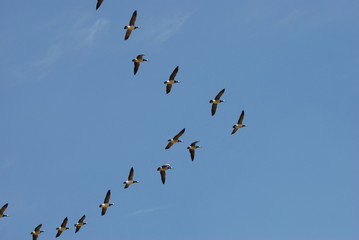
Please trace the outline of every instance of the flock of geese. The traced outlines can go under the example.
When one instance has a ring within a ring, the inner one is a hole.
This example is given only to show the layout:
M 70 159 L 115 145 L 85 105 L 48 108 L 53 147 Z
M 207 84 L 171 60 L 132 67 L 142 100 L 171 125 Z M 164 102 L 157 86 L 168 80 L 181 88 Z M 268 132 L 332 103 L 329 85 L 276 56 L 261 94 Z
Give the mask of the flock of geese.
M 126 31 L 124 39 L 125 40 L 129 39 L 133 30 L 140 28 L 139 26 L 135 26 L 137 15 L 137 10 L 135 10 L 132 15 L 128 25 L 124 27 Z M 218 104 L 224 102 L 221 98 L 225 91 L 225 89 L 223 89 L 215 96 L 216 97 L 208 102 L 212 104 L 211 111 L 212 116 L 214 116 L 216 112 Z M 177 66 L 170 75 L 169 79 L 163 83 L 166 84 L 166 94 L 171 92 L 172 85 L 180 82 L 175 80 L 179 67 Z M 101 216 L 105 215 L 107 211 L 107 208 L 114 205 L 114 203 L 110 203 L 111 191 L 112 190 L 108 190 L 105 197 L 103 202 L 99 206 L 101 209 Z M 181 131 L 172 138 L 168 140 L 168 144 L 166 145 L 165 149 L 170 149 L 175 143 L 184 142 L 179 139 L 185 132 L 185 127 Z M 165 164 L 157 169 L 160 173 L 162 183 L 165 184 L 166 178 L 166 171 L 169 169 L 173 169 L 170 164 Z M 125 189 L 131 185 L 135 183 L 139 183 L 139 181 L 134 180 L 134 171 L 133 166 L 130 170 L 129 175 L 127 180 L 123 182 Z M 148 59 L 143 58 L 144 54 L 141 54 L 136 57 L 137 58 L 132 60 L 134 63 L 134 75 L 136 74 L 140 66 L 140 62 L 149 61 Z M 231 134 L 235 134 L 237 130 L 247 126 L 243 124 L 244 115 L 244 111 L 242 111 L 239 118 L 237 123 L 233 127 Z M 56 238 L 60 236 L 66 230 L 71 229 L 68 226 L 67 228 L 68 218 L 66 217 L 57 229 Z M 187 148 L 190 154 L 191 160 L 194 161 L 195 153 L 195 149 L 202 147 L 196 144 L 200 141 L 196 141 L 192 143 Z M 45 230 L 41 230 L 43 224 L 39 224 L 31 233 L 33 240 L 36 240 L 41 233 L 45 232 Z M 88 223 L 84 221 L 87 215 L 83 215 L 74 226 L 75 227 L 75 234 L 81 229 L 81 227 Z M 0 210 L 0 218 L 7 217 L 9 216 L 4 213 L 8 206 L 7 202 Z M 104 0 L 97 0 L 96 11 L 101 5 Z

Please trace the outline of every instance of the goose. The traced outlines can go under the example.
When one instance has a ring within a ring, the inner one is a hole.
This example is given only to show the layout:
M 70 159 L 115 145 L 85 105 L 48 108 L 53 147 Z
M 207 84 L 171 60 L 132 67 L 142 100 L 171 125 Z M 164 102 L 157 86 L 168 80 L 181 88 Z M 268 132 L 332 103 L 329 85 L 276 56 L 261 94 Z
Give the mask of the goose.
M 77 233 L 81 228 L 83 226 L 87 224 L 87 222 L 84 222 L 84 221 L 86 217 L 84 214 L 78 221 L 79 222 L 73 225 L 76 227 L 75 233 Z
M 104 0 L 97 0 L 96 9 L 97 10 L 101 5 L 103 1 Z
M 213 117 L 214 116 L 216 112 L 217 107 L 217 103 L 218 104 L 222 102 L 224 102 L 224 100 L 220 100 L 220 98 L 223 94 L 225 90 L 226 89 L 222 89 L 216 96 L 215 99 L 209 101 L 211 104 L 212 102 L 212 107 L 211 112 Z
M 247 127 L 247 125 L 242 124 L 244 117 L 244 110 L 242 110 L 241 114 L 237 123 L 237 125 L 236 123 L 233 127 L 233 130 L 231 134 L 233 134 L 240 128 Z
M 40 224 L 30 233 L 32 236 L 32 240 L 36 240 L 40 233 L 42 233 L 46 231 L 44 230 L 40 230 L 42 226 L 42 224 Z
M 106 212 L 108 207 L 112 206 L 113 205 L 115 204 L 113 203 L 109 203 L 111 194 L 111 192 L 109 189 L 104 200 L 104 203 L 99 205 L 100 208 L 102 208 L 101 216 L 105 215 Z
M 126 26 L 123 28 L 127 30 L 125 36 L 124 40 L 127 40 L 130 36 L 132 32 L 132 30 L 139 28 L 141 27 L 139 26 L 135 26 L 135 23 L 137 15 L 137 11 L 136 9 L 133 13 L 129 23 L 130 24 Z
M 146 59 L 143 58 L 144 54 L 141 54 L 137 56 L 136 59 L 132 59 L 132 60 L 134 63 L 134 75 L 136 74 L 139 68 L 141 62 L 148 61 L 150 60 Z
M 180 83 L 180 82 L 175 80 L 176 75 L 179 69 L 178 65 L 173 71 L 170 76 L 169 79 L 170 80 L 165 81 L 164 84 L 166 84 L 166 94 L 170 93 L 172 86 L 175 83 Z
M 162 165 L 163 166 L 157 168 L 157 171 L 160 171 L 161 179 L 163 184 L 165 184 L 166 174 L 166 170 L 171 169 L 172 169 L 174 168 L 169 165 L 171 164 L 166 164 Z
M 171 139 L 168 140 L 168 142 L 169 142 L 165 148 L 165 149 L 169 149 L 174 143 L 183 142 L 182 140 L 179 140 L 179 136 L 180 138 L 185 131 L 185 128 L 183 129 L 175 136 Z
M 195 145 L 199 142 L 201 141 L 196 141 L 192 143 L 191 144 L 189 147 L 186 148 L 189 149 L 190 155 L 193 162 L 195 155 L 195 149 L 200 148 L 202 147 L 200 146 Z
M 63 231 L 70 229 L 69 227 L 66 227 L 68 220 L 67 216 L 63 221 L 60 227 L 56 228 L 57 231 L 58 229 L 57 235 L 56 233 L 56 238 L 60 236 L 61 235 Z
M 0 218 L 4 217 L 8 217 L 9 215 L 4 214 L 5 211 L 8 206 L 8 203 L 7 203 L 4 205 L 3 206 L 0 210 Z
M 129 173 L 128 180 L 122 183 L 126 185 L 124 186 L 125 190 L 127 188 L 132 184 L 135 183 L 139 183 L 139 181 L 134 181 L 133 178 L 134 174 L 134 170 L 132 166 Z

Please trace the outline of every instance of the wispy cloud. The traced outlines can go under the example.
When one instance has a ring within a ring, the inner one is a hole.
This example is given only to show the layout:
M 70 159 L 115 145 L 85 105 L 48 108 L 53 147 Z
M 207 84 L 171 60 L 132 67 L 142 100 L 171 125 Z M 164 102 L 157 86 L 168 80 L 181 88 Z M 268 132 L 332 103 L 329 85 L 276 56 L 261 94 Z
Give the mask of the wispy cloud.
M 86 44 L 91 47 L 94 43 L 95 38 L 98 33 L 103 29 L 104 29 L 109 22 L 108 20 L 104 19 L 97 19 L 94 23 L 89 26 L 79 26 L 77 30 L 75 31 L 79 33 L 80 37 L 84 42 Z
M 127 215 L 130 216 L 136 216 L 138 215 L 151 213 L 159 210 L 167 208 L 168 207 L 159 207 L 155 208 L 142 209 L 135 211 Z
M 27 73 L 33 73 L 37 75 L 36 78 L 40 79 L 44 78 L 56 63 L 70 52 L 78 51 L 84 48 L 89 48 L 93 47 L 97 36 L 110 22 L 106 19 L 102 18 L 93 20 L 88 14 L 74 20 L 74 24 L 64 24 L 69 27 L 62 27 L 61 19 L 52 24 L 52 28 L 58 30 L 53 32 L 54 34 L 50 39 L 48 44 L 44 46 L 43 53 L 33 60 L 30 64 L 23 66 L 20 72 Z
M 149 35 L 157 42 L 164 42 L 168 40 L 174 35 L 177 33 L 190 17 L 192 15 L 191 13 L 187 13 L 183 14 L 179 13 L 173 16 L 168 16 L 161 19 L 156 19 L 157 24 L 153 24 L 148 28 L 147 33 Z
M 274 26 L 275 28 L 279 28 L 286 27 L 286 26 L 291 24 L 296 21 L 297 21 L 303 17 L 304 17 L 304 12 L 300 10 L 296 9 L 290 12 L 286 15 L 281 18 Z

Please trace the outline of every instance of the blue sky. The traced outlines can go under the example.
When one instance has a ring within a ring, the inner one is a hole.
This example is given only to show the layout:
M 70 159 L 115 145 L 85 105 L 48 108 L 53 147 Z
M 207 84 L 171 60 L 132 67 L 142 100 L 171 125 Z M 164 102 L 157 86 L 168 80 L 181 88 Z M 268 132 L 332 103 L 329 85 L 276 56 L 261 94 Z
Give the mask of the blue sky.
M 1 112 L 0 125 L 0 205 L 10 202 L 6 213 L 12 217 L 0 219 L 1 239 L 31 239 L 30 233 L 40 222 L 46 231 L 38 239 L 54 239 L 57 228 L 67 215 L 72 226 L 85 213 L 89 224 L 75 235 L 74 228 L 63 233 L 60 239 L 150 239 L 166 239 L 327 240 L 357 240 L 359 236 L 358 146 L 359 138 L 358 82 L 359 70 L 358 1 L 231 1 L 124 1 L 105 0 L 99 10 L 95 11 L 96 1 L 65 1 L 7 1 L 2 4 L 3 12 L 0 17 L 0 108 Z M 129 40 L 123 41 L 125 29 L 134 10 L 138 10 L 137 25 L 142 27 L 134 31 Z M 176 66 L 180 66 L 177 78 L 181 83 L 173 86 L 171 93 L 166 96 L 164 83 Z M 215 116 L 211 117 L 209 101 L 224 87 L 226 91 Z M 99 206 L 109 188 L 112 192 L 111 202 L 117 203 L 101 218 Z M 182 142 L 165 151 L 167 140 L 186 127 Z M 244 121 L 249 127 L 229 135 L 242 110 L 246 113 Z M 122 184 L 132 166 L 135 170 L 135 179 L 141 181 L 125 190 Z M 132 58 L 144 53 L 150 61 L 142 64 L 134 77 Z M 175 169 L 167 171 L 166 185 L 162 185 L 157 167 L 169 162 Z M 186 146 L 199 139 L 202 149 L 197 150 L 195 161 L 191 161 Z

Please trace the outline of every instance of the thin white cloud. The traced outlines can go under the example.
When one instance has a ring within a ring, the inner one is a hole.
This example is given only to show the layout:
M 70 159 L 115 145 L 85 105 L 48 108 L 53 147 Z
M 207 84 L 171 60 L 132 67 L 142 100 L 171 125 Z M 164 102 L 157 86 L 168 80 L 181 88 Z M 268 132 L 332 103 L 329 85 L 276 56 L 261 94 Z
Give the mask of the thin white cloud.
M 146 214 L 151 213 L 165 208 L 167 207 L 157 207 L 159 208 L 154 208 L 142 209 L 135 211 L 127 215 L 130 216 L 134 216 L 142 214 Z
M 304 13 L 302 11 L 295 9 L 297 10 L 294 10 L 289 13 L 282 18 L 280 19 L 278 23 L 276 23 L 274 27 L 279 28 L 286 27 L 286 26 L 291 24 L 304 16 Z
M 109 21 L 105 19 L 97 19 L 92 25 L 88 26 L 80 26 L 78 30 L 75 32 L 79 32 L 80 36 L 81 39 L 88 45 L 93 45 L 94 43 L 95 38 L 98 33 L 108 25 Z
M 80 50 L 84 48 L 89 48 L 93 47 L 97 35 L 108 25 L 109 21 L 102 18 L 91 21 L 91 16 L 86 16 L 86 15 L 76 19 L 74 24 L 67 28 L 63 28 L 62 26 L 61 20 L 57 21 L 52 28 L 57 30 L 52 38 L 52 40 L 47 46 L 45 51 L 43 55 L 32 61 L 32 63 L 26 66 L 21 72 L 29 72 L 36 73 L 38 79 L 44 78 L 54 65 L 55 66 L 57 61 L 66 55 L 67 53 Z
M 158 42 L 164 42 L 168 40 L 179 31 L 189 18 L 190 18 L 191 14 L 187 13 L 185 14 L 177 14 L 173 16 L 168 16 L 164 18 L 160 19 L 156 19 L 157 24 L 153 24 L 148 28 L 147 33 L 148 35 L 152 36 L 153 39 Z
M 33 67 L 39 68 L 40 70 L 44 70 L 46 69 L 59 59 L 62 55 L 64 53 L 62 53 L 60 44 L 56 43 L 50 45 L 47 50 L 45 55 L 39 59 L 35 61 L 34 60 Z

